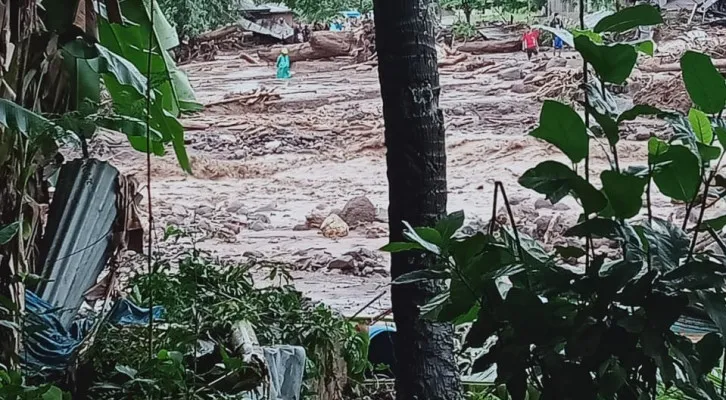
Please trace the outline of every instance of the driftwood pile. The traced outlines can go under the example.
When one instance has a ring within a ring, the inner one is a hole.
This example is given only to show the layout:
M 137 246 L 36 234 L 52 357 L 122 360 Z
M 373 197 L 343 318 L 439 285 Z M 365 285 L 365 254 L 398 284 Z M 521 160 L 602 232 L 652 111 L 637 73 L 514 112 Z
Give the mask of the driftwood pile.
M 357 41 L 354 32 L 317 31 L 312 33 L 309 42 L 288 46 L 290 61 L 293 62 L 321 59 L 344 56 L 349 56 L 354 49 Z M 260 59 L 267 62 L 274 63 L 282 50 L 283 46 L 277 46 L 269 48 L 258 50 L 258 55 Z
M 240 26 L 232 25 L 209 32 L 204 33 L 192 39 L 187 43 L 183 43 L 180 47 L 178 61 L 181 63 L 187 63 L 194 60 L 209 61 L 214 61 L 219 51 L 226 51 L 241 50 L 246 37 L 252 34 L 244 31 Z
M 268 101 L 278 100 L 282 97 L 274 91 L 277 88 L 267 89 L 262 87 L 252 91 L 244 93 L 232 93 L 225 95 L 224 99 L 206 104 L 206 107 L 235 104 L 246 106 L 261 105 L 265 105 Z
M 659 74 L 654 76 L 644 76 L 635 80 L 635 84 L 639 85 L 640 89 L 633 94 L 633 102 L 636 104 L 648 104 L 662 109 L 675 110 L 687 113 L 692 104 L 681 78 L 668 74 Z
M 560 99 L 573 100 L 580 92 L 579 86 L 582 81 L 582 71 L 568 68 L 549 69 L 545 74 L 530 75 L 525 78 L 524 83 L 538 88 L 534 95 L 536 99 L 540 100 L 545 99 Z

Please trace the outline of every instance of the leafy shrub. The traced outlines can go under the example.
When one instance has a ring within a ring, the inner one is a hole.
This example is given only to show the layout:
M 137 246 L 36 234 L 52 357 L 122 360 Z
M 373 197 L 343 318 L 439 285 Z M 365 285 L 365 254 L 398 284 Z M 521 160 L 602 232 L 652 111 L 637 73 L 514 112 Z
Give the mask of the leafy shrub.
M 154 348 L 173 356 L 164 357 L 170 373 L 157 376 L 159 357 L 148 358 L 148 327 L 121 329 L 106 325 L 100 334 L 92 357 L 97 371 L 105 371 L 102 381 L 118 383 L 119 369 L 133 373 L 122 373 L 124 385 L 100 385 L 99 389 L 115 389 L 131 390 L 130 382 L 171 382 L 172 386 L 165 393 L 169 395 L 183 393 L 187 390 L 210 390 L 208 382 L 221 377 L 220 373 L 205 377 L 196 367 L 203 368 L 188 356 L 194 353 L 199 339 L 215 343 L 222 352 L 221 356 L 225 363 L 240 368 L 237 361 L 226 354 L 226 344 L 233 324 L 246 319 L 254 328 L 261 345 L 297 345 L 305 348 L 308 359 L 306 379 L 327 379 L 332 367 L 342 355 L 348 363 L 350 377 L 362 376 L 367 367 L 367 338 L 363 340 L 353 326 L 327 307 L 315 304 L 287 285 L 256 288 L 251 275 L 252 265 L 233 265 L 214 261 L 206 254 L 194 250 L 175 260 L 168 259 L 157 262 L 156 273 L 139 275 L 133 279 L 131 300 L 144 307 L 149 303 L 148 294 L 153 290 L 153 303 L 164 307 L 166 311 L 163 326 L 154 325 Z M 148 394 L 149 387 L 137 384 L 135 394 L 141 393 Z M 180 357 L 186 358 L 185 362 L 171 363 Z M 177 380 L 171 372 L 181 374 Z
M 515 226 L 497 226 L 493 220 L 488 231 L 465 237 L 455 235 L 464 222 L 463 212 L 455 213 L 440 221 L 435 228 L 413 228 L 407 225 L 406 236 L 411 242 L 390 244 L 383 249 L 393 252 L 420 251 L 437 260 L 435 268 L 416 271 L 400 277 L 395 284 L 415 284 L 428 279 L 447 280 L 449 289 L 420 309 L 426 317 L 458 324 L 471 324 L 463 347 L 480 349 L 481 355 L 473 364 L 473 372 L 485 371 L 496 364 L 498 378 L 513 400 L 524 400 L 531 385 L 546 399 L 647 399 L 655 396 L 660 384 L 692 399 L 722 399 L 709 376 L 723 353 L 726 330 L 726 257 L 722 254 L 726 248 L 718 233 L 726 224 L 726 216 L 705 221 L 704 212 L 725 196 L 726 180 L 719 173 L 726 145 L 726 121 L 721 119 L 726 100 L 726 83 L 706 55 L 687 51 L 681 60 L 684 82 L 696 107 L 687 116 L 640 104 L 621 112 L 604 84 L 621 84 L 630 76 L 639 52 L 652 53 L 652 43 L 603 44 L 602 33 L 616 33 L 661 22 L 660 14 L 650 6 L 641 5 L 623 10 L 600 21 L 593 32 L 580 32 L 574 36 L 574 46 L 598 78 L 586 83 L 585 122 L 571 106 L 554 101 L 545 101 L 540 116 L 540 125 L 530 134 L 558 148 L 574 167 L 549 159 L 525 172 L 518 183 L 543 195 L 554 204 L 571 195 L 582 207 L 581 219 L 564 234 L 580 240 L 581 246 L 558 247 L 550 253 L 533 239 L 518 232 Z M 648 143 L 648 157 L 644 165 L 623 167 L 617 158 L 621 124 L 647 114 L 669 121 L 674 133 L 668 142 L 653 137 Z M 653 185 L 664 196 L 684 206 L 686 215 L 682 227 L 653 215 L 651 205 Z M 606 149 L 610 167 L 600 175 L 600 189 L 590 182 L 589 160 L 591 141 Z M 691 318 L 703 319 L 715 330 L 695 343 L 674 329 L 675 323 Z M 705 231 L 713 237 L 722 253 L 695 250 L 698 236 Z M 592 243 L 597 240 L 620 249 L 616 257 L 597 251 Z M 690 213 L 698 213 L 697 223 L 688 227 Z M 497 192 L 506 199 L 503 185 L 497 182 Z M 567 262 L 576 259 L 579 267 L 573 268 Z M 599 126 L 587 126 L 591 116 Z

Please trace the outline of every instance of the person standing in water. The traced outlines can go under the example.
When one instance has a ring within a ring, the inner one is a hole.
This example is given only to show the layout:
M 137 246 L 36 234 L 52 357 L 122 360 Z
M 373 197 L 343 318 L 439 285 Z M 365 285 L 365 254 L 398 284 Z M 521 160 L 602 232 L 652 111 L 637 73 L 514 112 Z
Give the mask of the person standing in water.
M 522 38 L 522 48 L 526 53 L 529 61 L 533 55 L 537 55 L 539 50 L 538 39 L 539 33 L 528 25 L 524 34 Z
M 554 35 L 553 43 L 554 57 L 561 56 L 563 45 L 563 41 L 558 35 Z M 550 27 L 557 29 L 563 29 L 564 25 L 558 13 L 555 13 L 553 19 L 550 24 Z
M 280 55 L 278 56 L 276 65 L 277 67 L 277 79 L 291 79 L 290 68 L 291 64 L 290 63 L 289 52 L 287 48 L 283 48 Z

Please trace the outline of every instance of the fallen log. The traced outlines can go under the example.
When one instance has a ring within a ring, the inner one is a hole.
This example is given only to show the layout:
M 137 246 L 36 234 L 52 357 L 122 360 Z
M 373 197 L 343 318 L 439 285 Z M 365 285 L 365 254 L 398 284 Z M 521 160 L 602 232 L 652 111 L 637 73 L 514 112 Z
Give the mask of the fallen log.
M 472 71 L 480 69 L 486 67 L 490 66 L 495 65 L 495 62 L 490 60 L 483 60 L 475 62 L 466 65 L 466 70 L 468 71 Z
M 259 63 L 253 58 L 249 55 L 245 53 L 241 53 L 239 56 L 239 58 L 249 63 L 255 65 Z
M 677 72 L 681 71 L 681 67 L 679 63 L 659 64 L 651 63 L 643 64 L 637 67 L 642 71 L 655 73 L 659 72 Z M 726 59 L 713 59 L 712 62 L 715 67 L 720 70 L 726 70 Z
M 441 67 L 452 66 L 464 61 L 468 58 L 468 54 L 461 54 L 456 56 L 448 57 L 446 58 L 438 61 L 438 66 Z
M 224 27 L 210 32 L 202 33 L 194 39 L 199 42 L 222 39 L 232 35 L 236 33 L 240 30 L 240 26 L 235 25 Z
M 294 45 L 288 47 L 290 60 L 292 62 L 311 60 L 343 56 L 349 55 L 355 43 L 355 37 L 349 32 L 318 31 L 312 33 L 309 43 L 305 43 Z M 261 60 L 269 62 L 275 62 L 283 47 L 277 46 L 267 49 L 258 50 L 258 55 Z
M 458 51 L 477 55 L 481 54 L 504 53 L 508 53 L 521 51 L 522 48 L 521 41 L 517 39 L 510 40 L 490 41 L 484 41 L 468 42 L 457 48 Z

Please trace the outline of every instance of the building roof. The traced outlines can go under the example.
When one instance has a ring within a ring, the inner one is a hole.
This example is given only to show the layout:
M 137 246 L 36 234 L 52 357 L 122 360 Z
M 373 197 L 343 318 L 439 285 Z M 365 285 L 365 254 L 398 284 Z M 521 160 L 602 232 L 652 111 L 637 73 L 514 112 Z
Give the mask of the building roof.
M 278 14 L 279 13 L 292 13 L 291 9 L 283 4 L 279 3 L 272 3 L 256 4 L 251 0 L 237 0 L 238 9 L 242 11 L 249 12 L 257 12 Z

